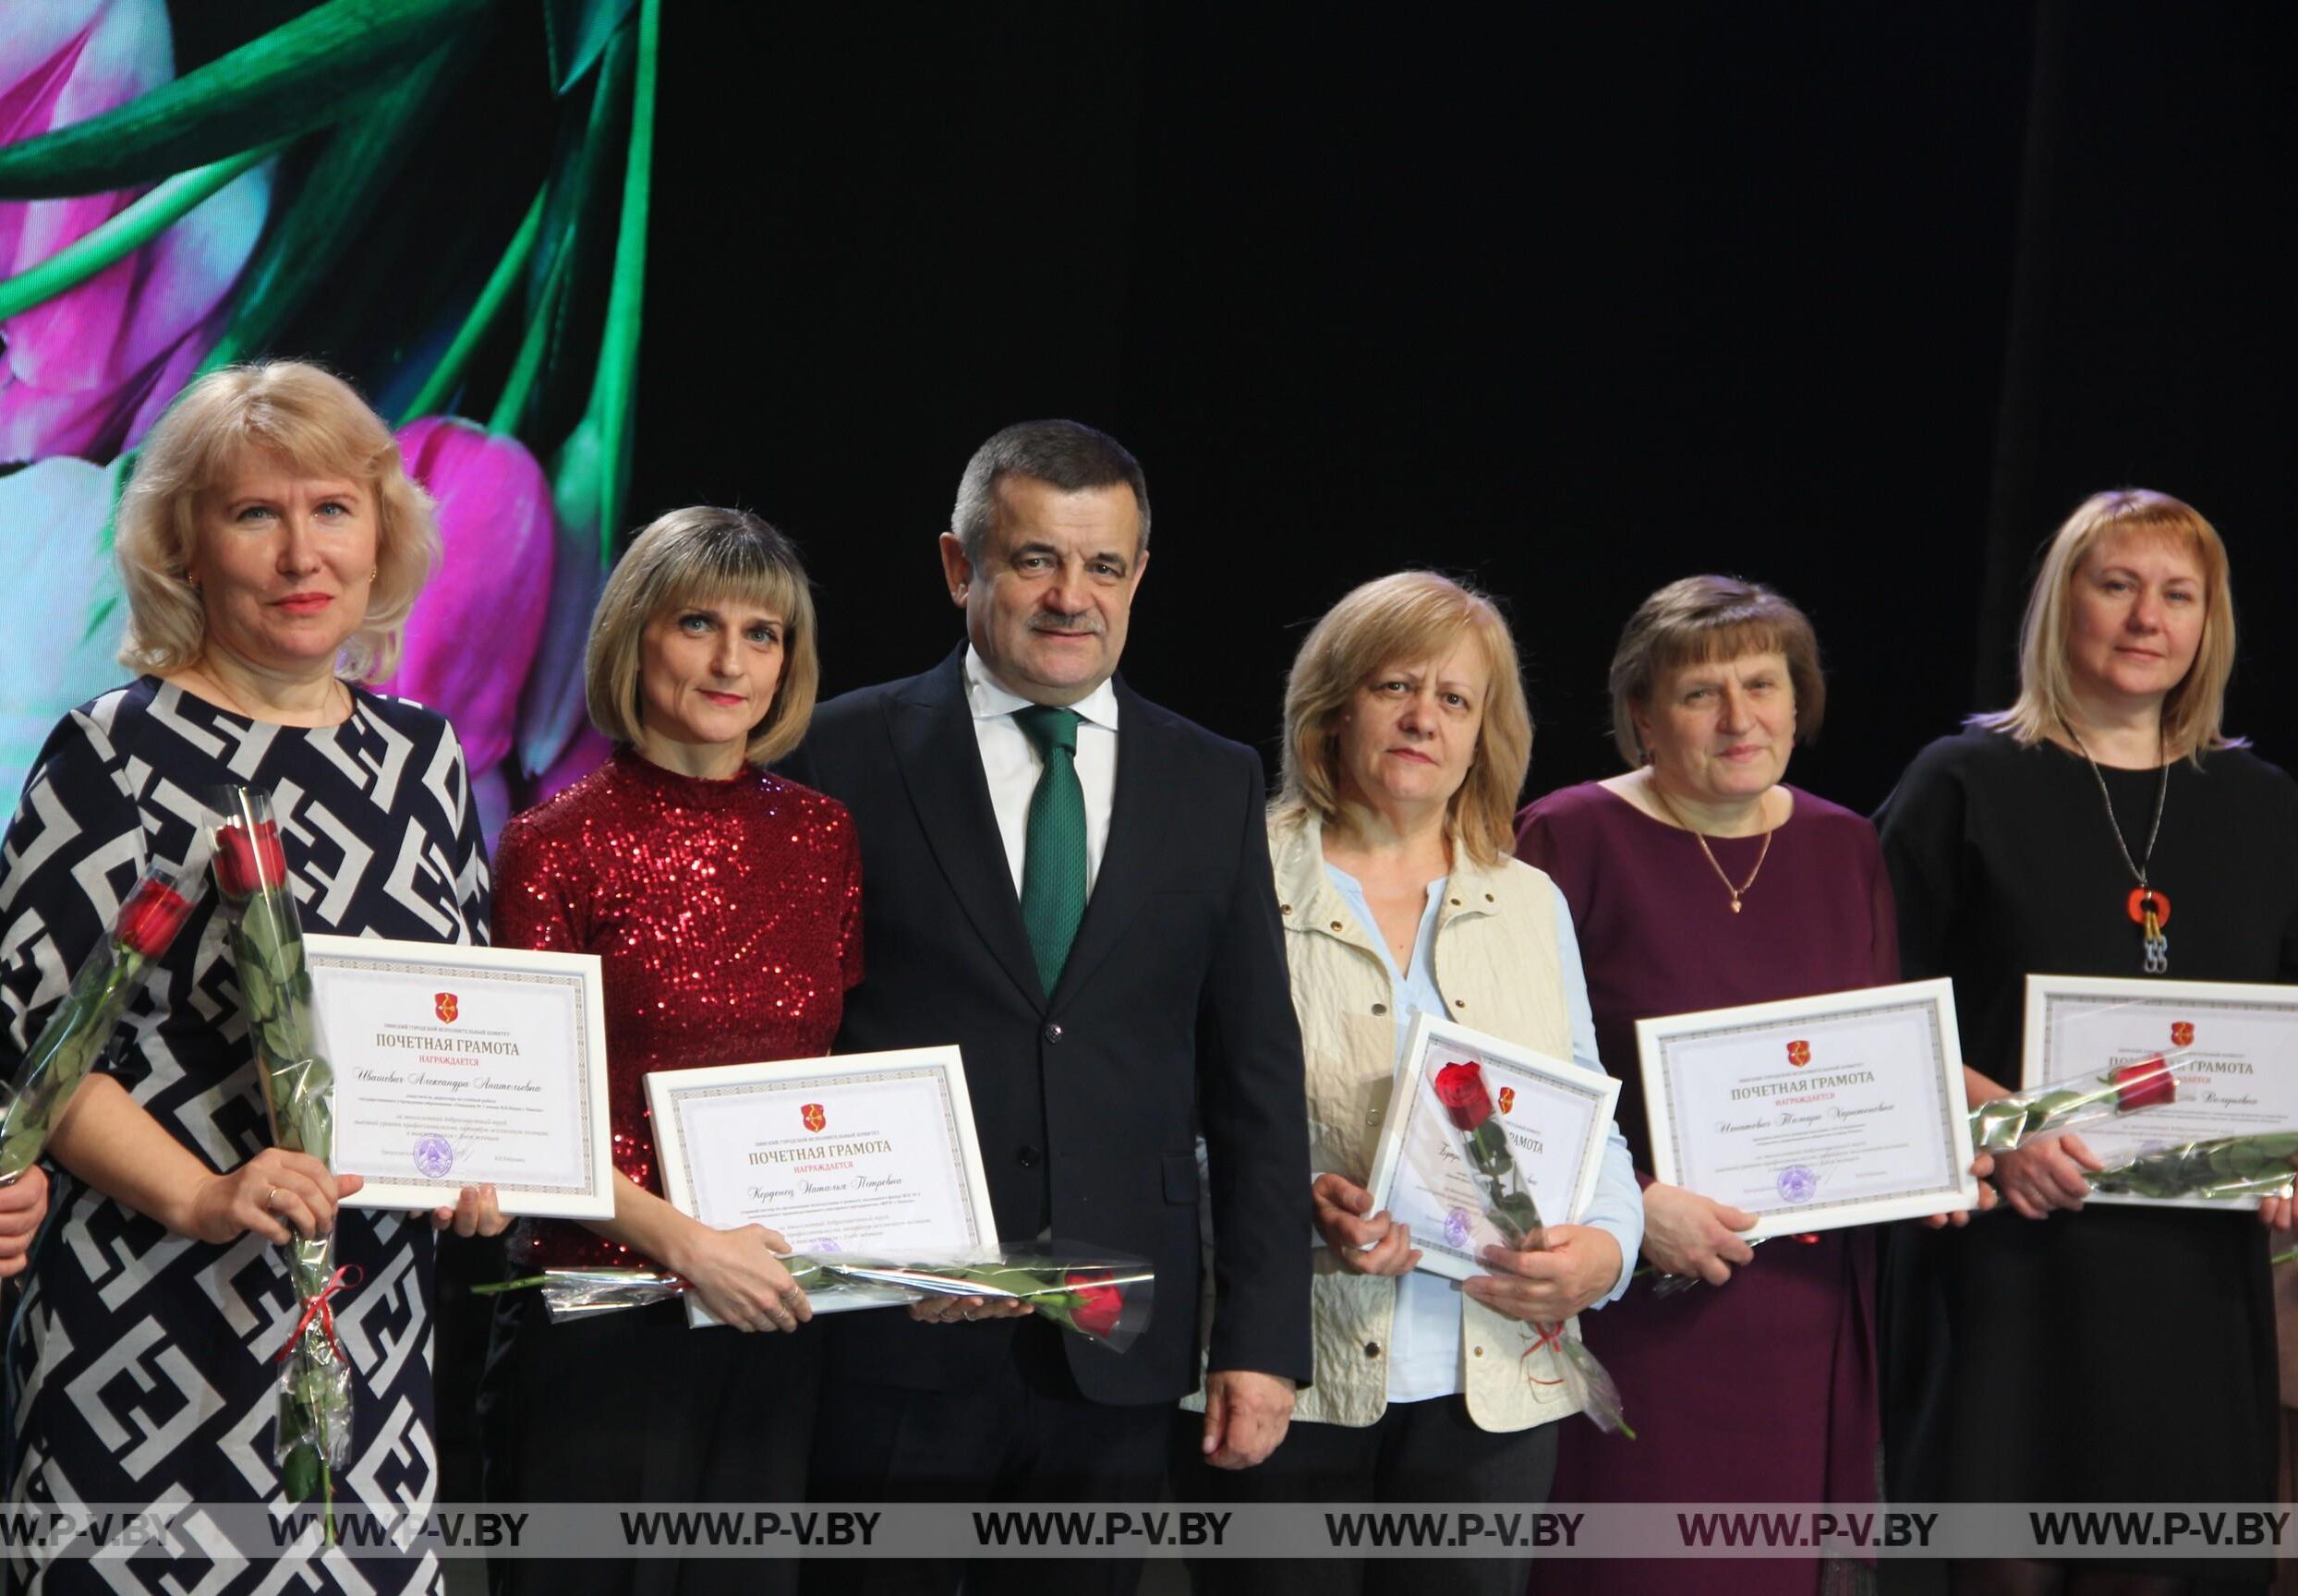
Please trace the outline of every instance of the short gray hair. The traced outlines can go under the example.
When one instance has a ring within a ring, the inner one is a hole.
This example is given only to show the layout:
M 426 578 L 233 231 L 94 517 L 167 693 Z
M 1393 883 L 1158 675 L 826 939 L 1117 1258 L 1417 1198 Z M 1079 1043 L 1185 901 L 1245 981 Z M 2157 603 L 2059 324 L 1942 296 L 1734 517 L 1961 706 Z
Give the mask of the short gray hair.
M 1017 475 L 1040 480 L 1066 493 L 1125 484 L 1133 493 L 1140 518 L 1140 550 L 1146 550 L 1152 518 L 1144 475 L 1136 458 L 1112 437 L 1082 423 L 1062 419 L 1044 419 L 1012 424 L 995 434 L 975 452 L 963 472 L 952 514 L 950 531 L 959 538 L 969 562 L 977 562 L 994 519 L 996 485 L 1003 476 Z

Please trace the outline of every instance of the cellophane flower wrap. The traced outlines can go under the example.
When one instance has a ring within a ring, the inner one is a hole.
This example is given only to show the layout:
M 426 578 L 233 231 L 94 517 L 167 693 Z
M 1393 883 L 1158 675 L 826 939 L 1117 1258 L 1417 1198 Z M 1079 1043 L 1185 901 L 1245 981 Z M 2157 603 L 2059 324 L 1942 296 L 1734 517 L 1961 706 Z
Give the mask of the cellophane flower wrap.
M 1537 1203 L 1518 1168 L 1479 1064 L 1471 1060 L 1444 1063 L 1435 1070 L 1431 1086 L 1451 1129 L 1453 1145 L 1482 1190 L 1482 1214 L 1511 1251 L 1534 1251 L 1547 1249 L 1545 1228 Z M 1554 1350 L 1566 1390 L 1600 1429 L 1633 1438 L 1618 1387 L 1594 1354 L 1563 1324 L 1534 1325 L 1542 1345 Z
M 2158 1199 L 2195 1199 L 2219 1201 L 2290 1195 L 2298 1167 L 2298 1132 L 2274 1132 L 2199 1140 L 2146 1153 L 2100 1171 L 2085 1171 L 2085 1177 L 2095 1192 Z
M 281 838 L 267 794 L 234 787 L 220 796 L 213 860 L 217 887 L 230 915 L 229 942 L 276 1146 L 333 1164 L 332 1068 L 319 1050 L 310 977 Z M 343 1282 L 334 1268 L 333 1238 L 296 1236 L 286 1249 L 298 1305 L 295 1324 L 280 1355 L 283 1368 L 273 1445 L 288 1500 L 321 1498 L 327 1510 L 327 1534 L 333 1539 L 333 1473 L 349 1457 L 352 1416 L 350 1369 L 334 1335 L 330 1299 Z
M 68 991 L 18 1065 L 0 1117 L 0 1185 L 14 1181 L 38 1162 L 72 1096 L 102 1056 L 151 966 L 163 957 L 204 889 L 208 844 L 202 835 L 182 865 L 157 862 L 144 872 L 106 934 L 82 962 Z
M 2086 1081 L 2039 1087 L 1990 1100 L 1970 1109 L 1975 1151 L 2008 1153 L 2042 1135 L 2062 1133 L 2175 1101 L 2179 1070 L 2191 1068 L 2196 1055 L 2186 1049 L 2119 1066 Z
M 1149 1323 L 1154 1302 L 1154 1271 L 1144 1261 L 1091 1249 L 1030 1242 L 962 1257 L 902 1260 L 843 1253 L 792 1254 L 781 1260 L 796 1283 L 817 1306 L 835 1308 L 842 1301 L 874 1305 L 951 1296 L 1022 1300 L 1062 1328 L 1119 1353 L 1128 1350 Z M 480 1294 L 538 1288 L 553 1323 L 638 1307 L 681 1296 L 688 1289 L 679 1276 L 655 1269 L 558 1269 L 474 1289 Z

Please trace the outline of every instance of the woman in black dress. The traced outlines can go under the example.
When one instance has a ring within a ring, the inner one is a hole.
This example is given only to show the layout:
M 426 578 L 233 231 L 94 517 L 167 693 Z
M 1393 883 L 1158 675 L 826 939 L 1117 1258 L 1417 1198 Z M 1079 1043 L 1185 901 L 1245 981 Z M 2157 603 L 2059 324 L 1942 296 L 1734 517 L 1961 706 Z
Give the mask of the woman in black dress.
M 488 922 L 488 868 L 454 732 L 435 714 L 354 685 L 392 667 L 404 621 L 437 555 L 430 504 L 405 477 L 391 433 L 346 384 L 312 366 L 285 362 L 219 371 L 188 388 L 146 441 L 117 517 L 116 540 L 130 611 L 122 661 L 145 673 L 70 713 L 49 736 L 6 836 L 0 891 L 1 1072 L 11 1071 L 148 861 L 187 857 L 208 789 L 235 781 L 270 792 L 308 931 L 450 942 L 483 938 Z M 336 1260 L 364 1276 L 332 1304 L 354 1380 L 353 1452 L 334 1476 L 339 1505 L 422 1515 L 435 1497 L 431 1382 L 432 1225 L 394 1214 L 338 1209 L 361 1180 L 272 1145 L 234 968 L 209 895 L 132 1004 L 109 1063 L 78 1093 L 50 1144 L 58 1226 L 39 1249 L 7 1350 L 13 1412 L 10 1505 L 283 1502 L 272 1445 L 279 1350 L 297 1318 L 297 1296 L 280 1247 L 293 1231 L 336 1234 Z M 12 1582 L 35 1590 L 437 1590 L 437 1558 L 321 1554 L 315 1527 L 274 1561 L 212 1564 L 198 1581 L 157 1550 L 121 1565 L 17 1554 Z M 470 1191 L 431 1218 L 466 1233 L 502 1228 L 490 1194 Z
M 2093 496 L 2051 542 L 2026 613 L 2020 699 L 1919 754 L 1877 817 L 1897 904 L 1905 975 L 1954 977 L 1967 1063 L 2006 1086 L 2019 1080 L 2024 976 L 2036 973 L 2252 982 L 2298 980 L 2298 785 L 2222 732 L 2222 700 L 2235 649 L 2227 560 L 2217 532 L 2189 506 L 2156 492 L 2127 490 Z M 2077 1135 L 1997 1155 L 1997 1179 L 2010 1213 L 1959 1232 L 1894 1236 L 1884 1302 L 1887 1487 L 1897 1501 L 2273 1501 L 2277 1389 L 2266 1225 L 2289 1227 L 2292 1204 L 2270 1199 L 2261 1214 L 2083 1204 L 2082 1169 L 2098 1167 Z M 2182 1577 L 2156 1562 L 2136 1572 L 2030 1563 L 1959 1564 L 1958 1591 L 2171 1590 Z

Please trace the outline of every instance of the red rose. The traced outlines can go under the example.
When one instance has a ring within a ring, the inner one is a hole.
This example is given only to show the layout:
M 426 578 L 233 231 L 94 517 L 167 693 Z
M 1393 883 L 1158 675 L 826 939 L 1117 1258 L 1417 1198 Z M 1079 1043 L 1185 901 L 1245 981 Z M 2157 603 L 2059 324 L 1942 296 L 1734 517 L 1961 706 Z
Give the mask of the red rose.
M 1474 1062 L 1455 1062 L 1439 1068 L 1433 1084 L 1435 1094 L 1454 1126 L 1463 1131 L 1473 1131 L 1492 1117 L 1494 1109 L 1479 1068 Z
M 1123 1294 L 1118 1287 L 1106 1283 L 1078 1284 L 1072 1280 L 1071 1284 L 1076 1300 L 1069 1317 L 1079 1331 L 1101 1338 L 1107 1339 L 1116 1328 L 1123 1309 Z
M 114 938 L 126 949 L 146 959 L 156 959 L 164 953 L 191 911 L 192 903 L 158 877 L 149 877 L 140 882 L 120 914 Z
M 2161 1057 L 2155 1057 L 2111 1070 L 2110 1080 L 2117 1087 L 2117 1110 L 2125 1113 L 2151 1106 L 2170 1104 L 2175 1100 L 2176 1076 Z
M 265 820 L 251 834 L 238 824 L 223 826 L 219 833 L 215 866 L 219 885 L 225 893 L 236 900 L 249 897 L 264 888 L 284 886 L 286 877 L 286 864 L 276 823 Z

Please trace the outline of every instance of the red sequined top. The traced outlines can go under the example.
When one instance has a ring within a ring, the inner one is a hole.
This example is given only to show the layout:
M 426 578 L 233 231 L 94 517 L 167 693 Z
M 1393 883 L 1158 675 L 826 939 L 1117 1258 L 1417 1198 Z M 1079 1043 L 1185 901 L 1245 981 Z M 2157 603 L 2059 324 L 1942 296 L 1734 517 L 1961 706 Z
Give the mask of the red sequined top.
M 653 1070 L 827 1055 L 841 1023 L 844 992 L 862 979 L 861 860 L 852 818 L 837 801 L 755 768 L 730 780 L 695 780 L 663 769 L 625 747 L 601 768 L 506 825 L 496 855 L 492 926 L 495 946 L 598 954 L 602 959 L 613 1163 L 632 1181 L 660 1193 L 643 1078 Z M 585 1267 L 645 1262 L 573 1221 L 522 1221 L 512 1241 L 513 1256 L 526 1266 Z

